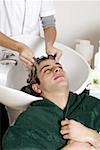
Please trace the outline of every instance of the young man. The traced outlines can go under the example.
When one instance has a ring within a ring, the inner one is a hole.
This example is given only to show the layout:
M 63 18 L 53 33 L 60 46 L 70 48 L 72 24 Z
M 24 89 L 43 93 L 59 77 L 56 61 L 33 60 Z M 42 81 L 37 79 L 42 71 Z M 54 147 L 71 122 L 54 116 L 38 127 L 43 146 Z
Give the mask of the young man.
M 90 150 L 90 148 L 94 149 L 99 150 L 100 142 L 100 136 L 98 132 L 100 131 L 100 101 L 97 99 L 89 96 L 83 93 L 79 95 L 69 92 L 69 87 L 68 78 L 61 65 L 61 64 L 54 60 L 54 56 L 49 56 L 39 59 L 37 59 L 35 65 L 31 71 L 29 75 L 29 79 L 28 80 L 29 84 L 26 89 L 28 93 L 35 92 L 37 96 L 42 96 L 44 100 L 41 100 L 34 102 L 29 106 L 27 110 L 20 115 L 14 125 L 10 127 L 5 136 L 3 142 L 3 146 L 4 150 L 9 150 L 13 149 L 22 150 L 26 149 L 31 150 L 59 150 L 57 149 L 72 150 L 71 148 L 75 148 L 78 150 L 80 144 L 82 149 L 82 147 L 85 147 L 85 150 Z M 80 132 L 81 129 L 85 129 L 83 133 Z M 68 140 L 72 140 L 69 143 Z

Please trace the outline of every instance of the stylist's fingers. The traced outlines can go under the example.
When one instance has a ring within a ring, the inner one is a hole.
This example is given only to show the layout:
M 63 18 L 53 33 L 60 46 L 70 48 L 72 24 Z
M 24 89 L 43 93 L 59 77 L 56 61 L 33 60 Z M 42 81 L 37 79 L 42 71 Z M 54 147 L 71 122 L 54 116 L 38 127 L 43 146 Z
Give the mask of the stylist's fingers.
M 26 63 L 27 65 L 27 61 L 30 62 L 29 64 L 30 66 L 30 63 L 33 64 L 34 64 L 33 54 L 33 50 L 26 45 L 24 44 L 22 44 L 22 46 L 20 50 L 19 51 L 19 55 L 20 59 Z
M 26 56 L 22 54 L 18 57 L 20 57 L 20 59 L 26 61 L 27 64 L 27 61 L 31 63 L 29 64 L 34 64 L 34 60 L 32 55 L 32 57 Z
M 57 51 L 56 56 L 56 61 L 59 61 L 62 55 L 62 51 L 58 50 L 60 51 Z
M 34 64 L 27 59 L 21 56 L 19 57 L 21 61 L 25 66 L 30 67 Z
M 60 61 L 58 60 L 60 59 L 62 55 L 62 51 L 57 48 L 53 47 L 49 47 L 46 51 L 47 55 L 50 55 L 57 56 L 55 57 L 56 61 Z

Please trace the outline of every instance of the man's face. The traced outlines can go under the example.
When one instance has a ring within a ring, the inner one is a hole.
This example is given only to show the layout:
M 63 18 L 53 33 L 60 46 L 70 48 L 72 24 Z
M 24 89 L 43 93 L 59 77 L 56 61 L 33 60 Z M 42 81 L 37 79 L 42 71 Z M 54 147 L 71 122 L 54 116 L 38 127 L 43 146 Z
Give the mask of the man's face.
M 68 86 L 68 80 L 64 71 L 61 65 L 62 64 L 60 64 L 54 60 L 48 59 L 40 63 L 37 69 L 37 74 L 40 81 L 40 87 L 43 92 L 44 90 L 50 92 L 55 90 L 59 90 L 63 88 L 67 88 Z

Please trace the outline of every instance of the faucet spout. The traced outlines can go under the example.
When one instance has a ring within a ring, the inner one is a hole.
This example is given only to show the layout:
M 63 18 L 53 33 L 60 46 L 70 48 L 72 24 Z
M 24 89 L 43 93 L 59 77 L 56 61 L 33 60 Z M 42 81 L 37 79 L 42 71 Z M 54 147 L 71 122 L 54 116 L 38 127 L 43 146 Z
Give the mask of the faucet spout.
M 0 55 L 0 64 L 7 65 L 12 64 L 17 65 L 18 63 L 17 56 L 11 52 L 8 52 L 10 51 L 3 49 L 5 50 L 1 50 Z
M 16 66 L 18 63 L 19 62 L 15 59 L 2 59 L 1 61 L 0 59 L 0 64 L 5 65 L 14 64 Z

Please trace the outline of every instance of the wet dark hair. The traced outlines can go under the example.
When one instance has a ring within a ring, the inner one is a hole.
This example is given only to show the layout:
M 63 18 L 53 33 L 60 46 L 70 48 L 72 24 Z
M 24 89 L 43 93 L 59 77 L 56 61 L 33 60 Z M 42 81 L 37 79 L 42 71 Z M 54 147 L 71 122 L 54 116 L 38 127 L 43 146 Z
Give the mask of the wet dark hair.
M 35 64 L 34 66 L 33 64 L 32 68 L 29 73 L 27 81 L 28 85 L 21 88 L 21 92 L 22 91 L 31 95 L 39 97 L 40 95 L 40 94 L 35 92 L 34 90 L 33 92 L 32 85 L 32 84 L 36 84 L 36 83 L 40 84 L 39 77 L 38 79 L 37 73 L 37 69 L 36 64 L 37 66 L 38 65 L 42 62 L 48 59 L 55 60 L 56 55 L 52 56 L 54 55 L 49 55 L 46 57 L 47 56 L 43 56 L 39 58 L 34 58 L 36 66 Z

